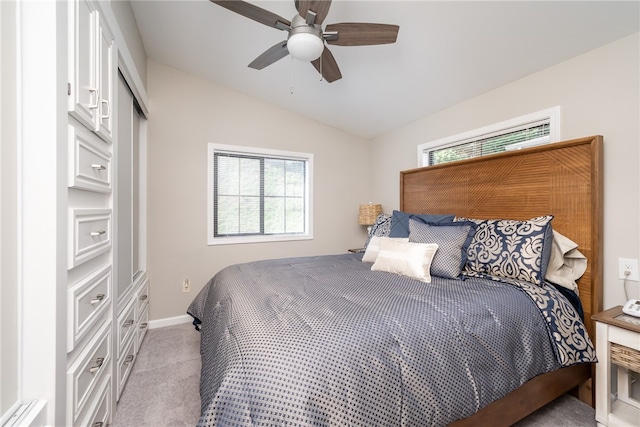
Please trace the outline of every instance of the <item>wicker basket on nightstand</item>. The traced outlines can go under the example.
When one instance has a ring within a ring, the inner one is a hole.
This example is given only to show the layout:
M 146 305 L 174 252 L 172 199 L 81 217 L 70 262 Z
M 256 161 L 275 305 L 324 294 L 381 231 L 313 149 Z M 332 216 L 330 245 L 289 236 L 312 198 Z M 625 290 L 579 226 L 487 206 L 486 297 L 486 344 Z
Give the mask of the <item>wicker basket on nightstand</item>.
M 610 342 L 610 358 L 611 362 L 617 365 L 636 372 L 640 372 L 640 351 L 632 349 L 628 347 L 616 343 Z

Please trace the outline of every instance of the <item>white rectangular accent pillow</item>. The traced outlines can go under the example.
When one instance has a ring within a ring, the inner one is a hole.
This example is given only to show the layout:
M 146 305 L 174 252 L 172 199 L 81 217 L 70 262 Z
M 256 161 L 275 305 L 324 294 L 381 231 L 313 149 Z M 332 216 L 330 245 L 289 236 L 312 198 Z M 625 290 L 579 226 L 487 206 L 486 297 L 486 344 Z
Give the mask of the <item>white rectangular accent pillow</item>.
M 438 244 L 426 243 L 402 242 L 389 239 L 380 240 L 380 248 L 377 259 L 370 269 L 374 271 L 383 271 L 398 274 L 416 279 L 426 283 L 431 283 L 430 269 L 433 258 L 438 248 Z
M 391 239 L 397 241 L 408 242 L 410 238 L 393 238 L 378 236 L 373 235 L 370 240 L 362 259 L 362 262 L 370 262 L 372 263 L 376 261 L 380 248 L 380 240 Z

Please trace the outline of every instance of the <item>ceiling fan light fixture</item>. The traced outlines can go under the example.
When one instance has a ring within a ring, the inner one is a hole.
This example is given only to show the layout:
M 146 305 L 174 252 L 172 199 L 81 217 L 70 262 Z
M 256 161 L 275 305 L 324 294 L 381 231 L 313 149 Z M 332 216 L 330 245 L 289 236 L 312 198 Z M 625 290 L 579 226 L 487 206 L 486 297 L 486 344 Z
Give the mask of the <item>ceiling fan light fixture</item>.
M 324 49 L 324 41 L 315 34 L 307 32 L 299 32 L 294 34 L 291 34 L 287 41 L 287 49 L 293 58 L 303 61 L 312 61 L 318 59 L 321 55 Z

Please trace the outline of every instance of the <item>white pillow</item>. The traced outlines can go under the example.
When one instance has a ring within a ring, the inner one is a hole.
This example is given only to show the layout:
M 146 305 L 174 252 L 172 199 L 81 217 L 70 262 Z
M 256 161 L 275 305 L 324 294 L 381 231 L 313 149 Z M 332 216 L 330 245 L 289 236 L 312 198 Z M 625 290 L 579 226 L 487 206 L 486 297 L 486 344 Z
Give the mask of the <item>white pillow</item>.
M 374 234 L 371 238 L 362 259 L 362 262 L 375 262 L 378 256 L 380 248 L 380 240 L 389 239 L 397 241 L 408 242 L 410 238 L 392 238 L 380 236 L 375 236 Z
M 553 230 L 553 244 L 549 263 L 545 277 L 546 280 L 574 291 L 578 293 L 577 280 L 585 273 L 587 266 L 587 258 L 577 249 L 579 245 L 555 230 Z
M 438 248 L 438 244 L 426 243 L 402 242 L 389 239 L 380 240 L 380 248 L 377 259 L 370 269 L 374 271 L 383 271 L 398 274 L 416 279 L 426 283 L 431 283 L 430 269 L 433 258 Z

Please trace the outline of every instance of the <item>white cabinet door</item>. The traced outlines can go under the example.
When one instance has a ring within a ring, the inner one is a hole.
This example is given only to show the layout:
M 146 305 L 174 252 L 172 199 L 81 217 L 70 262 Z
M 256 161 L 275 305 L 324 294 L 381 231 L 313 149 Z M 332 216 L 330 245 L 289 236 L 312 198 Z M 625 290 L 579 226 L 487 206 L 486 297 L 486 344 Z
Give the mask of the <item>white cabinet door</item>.
M 100 105 L 98 119 L 98 126 L 97 131 L 100 136 L 107 141 L 111 141 L 113 129 L 113 117 L 112 113 L 113 107 L 113 93 L 115 84 L 116 68 L 115 64 L 117 60 L 114 39 L 107 27 L 99 20 L 98 34 L 99 52 L 99 87 Z
M 113 93 L 115 83 L 117 54 L 114 38 L 105 23 L 95 3 L 90 0 L 77 0 L 69 2 L 69 70 L 68 107 L 69 113 L 89 129 L 95 132 L 103 139 L 108 142 L 112 141 L 113 121 L 112 109 Z
M 91 130 L 96 130 L 99 106 L 98 70 L 96 69 L 99 60 L 97 39 L 99 19 L 98 13 L 93 4 L 87 1 L 69 1 L 69 70 L 68 107 L 70 114 Z

